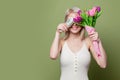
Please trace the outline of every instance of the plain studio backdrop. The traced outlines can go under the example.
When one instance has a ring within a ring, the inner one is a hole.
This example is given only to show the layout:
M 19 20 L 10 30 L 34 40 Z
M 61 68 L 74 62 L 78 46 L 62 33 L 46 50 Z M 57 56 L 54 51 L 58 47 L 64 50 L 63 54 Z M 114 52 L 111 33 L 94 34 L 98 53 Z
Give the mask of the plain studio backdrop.
M 103 11 L 102 15 L 101 15 L 97 21 L 96 28 L 97 31 L 102 41 L 108 57 L 108 65 L 106 69 L 100 69 L 99 67 L 93 59 L 92 60 L 89 71 L 89 76 L 90 80 L 120 80 L 120 75 L 119 77 L 120 69 L 120 63 L 119 65 L 120 57 L 120 35 L 119 37 L 120 31 L 120 20 L 119 22 L 120 17 L 119 15 L 120 11 L 119 9 L 120 5 L 120 1 L 118 0 L 1 0 L 0 3 L 0 80 L 59 80 L 60 74 L 60 69 L 59 58 L 55 61 L 51 60 L 49 57 L 49 52 L 52 41 L 54 37 L 56 28 L 58 24 L 64 21 L 64 14 L 66 10 L 67 9 L 76 6 L 83 10 L 84 9 L 91 8 L 94 6 L 100 6 Z

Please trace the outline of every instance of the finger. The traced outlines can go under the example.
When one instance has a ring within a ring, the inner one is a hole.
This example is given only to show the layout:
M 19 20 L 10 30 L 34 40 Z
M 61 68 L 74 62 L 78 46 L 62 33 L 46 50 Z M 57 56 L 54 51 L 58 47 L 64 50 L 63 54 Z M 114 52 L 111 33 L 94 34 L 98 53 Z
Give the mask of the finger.
M 92 36 L 93 35 L 98 36 L 98 32 L 95 32 L 91 34 L 88 36 Z
M 96 36 L 94 35 L 89 35 L 90 38 L 91 36 L 91 38 Z
M 94 33 L 97 35 L 95 36 L 98 36 L 98 32 Z
M 95 35 L 98 35 L 98 32 L 94 32 Z
M 66 29 L 66 28 L 64 24 L 63 23 L 62 28 L 64 31 L 65 33 Z
M 67 32 L 68 30 L 68 29 L 65 25 L 64 28 Z
M 93 38 L 94 41 L 97 41 L 97 38 Z
M 93 32 L 88 35 L 92 35 L 96 33 L 94 32 Z
M 62 30 L 65 32 L 67 31 L 65 30 L 64 26 L 62 26 Z
M 64 31 L 62 27 L 58 29 L 60 31 L 58 32 L 63 32 Z
M 98 38 L 98 33 L 96 31 L 93 35 Z
M 92 37 L 92 40 L 97 40 L 99 38 L 97 37 Z
M 98 36 L 90 36 L 90 38 L 95 39 L 95 40 L 98 39 Z
M 61 29 L 59 29 L 59 32 L 63 32 L 63 30 Z

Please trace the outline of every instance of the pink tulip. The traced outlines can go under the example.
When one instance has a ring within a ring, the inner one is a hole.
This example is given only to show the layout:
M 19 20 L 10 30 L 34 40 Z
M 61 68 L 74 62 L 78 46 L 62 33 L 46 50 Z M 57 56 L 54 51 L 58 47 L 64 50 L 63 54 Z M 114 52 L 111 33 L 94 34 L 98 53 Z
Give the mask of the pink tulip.
M 98 5 L 97 7 L 97 12 L 100 12 L 101 10 L 101 9 Z
M 89 9 L 86 13 L 87 14 L 90 16 L 95 16 L 96 12 L 100 12 L 101 10 L 102 9 L 98 6 L 93 7 L 90 11 Z
M 82 17 L 81 17 L 77 16 L 79 17 L 73 18 L 73 21 L 77 23 L 78 23 L 82 21 Z
M 80 10 L 79 9 L 77 13 L 80 15 L 82 11 Z
M 98 7 L 93 7 L 92 9 L 87 11 L 86 13 L 90 16 L 94 16 L 96 12 L 97 8 Z

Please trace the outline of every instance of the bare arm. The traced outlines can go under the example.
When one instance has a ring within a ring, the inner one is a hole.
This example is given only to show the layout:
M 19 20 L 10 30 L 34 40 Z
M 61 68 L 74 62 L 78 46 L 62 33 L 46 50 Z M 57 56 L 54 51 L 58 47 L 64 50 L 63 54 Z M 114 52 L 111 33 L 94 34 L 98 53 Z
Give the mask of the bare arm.
M 98 39 L 98 33 L 96 31 L 91 37 L 91 39 L 89 39 L 90 46 L 90 50 L 92 54 L 98 65 L 102 68 L 106 68 L 107 64 L 107 58 L 106 53 L 104 49 L 101 41 L 99 37 Z M 92 40 L 98 40 L 99 44 L 100 52 L 101 52 L 101 56 L 99 58 L 98 56 L 94 49 L 92 42 Z
M 52 43 L 52 45 L 50 51 L 50 58 L 52 59 L 56 59 L 60 51 L 61 46 L 60 45 L 60 34 L 57 32 L 56 31 L 55 37 Z
M 67 28 L 64 23 L 60 24 L 59 24 L 56 31 L 55 36 L 50 49 L 50 58 L 54 60 L 57 59 L 58 56 L 61 50 L 62 46 L 62 38 L 60 38 L 60 33 L 63 32 L 67 31 Z M 61 30 L 61 31 L 60 32 L 60 30 Z

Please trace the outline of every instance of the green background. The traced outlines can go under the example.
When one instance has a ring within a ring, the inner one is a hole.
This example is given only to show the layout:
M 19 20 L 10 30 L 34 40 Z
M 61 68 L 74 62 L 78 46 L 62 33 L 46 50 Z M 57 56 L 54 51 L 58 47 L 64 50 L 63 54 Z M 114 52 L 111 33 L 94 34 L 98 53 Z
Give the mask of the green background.
M 60 69 L 59 58 L 56 60 L 51 60 L 49 57 L 49 52 L 51 44 L 55 34 L 56 26 L 60 23 L 64 21 L 64 14 L 66 10 L 66 9 L 70 8 L 74 6 L 77 6 L 82 9 L 90 8 L 97 5 L 101 6 L 103 12 L 101 16 L 98 20 L 96 26 L 96 30 L 97 30 L 102 41 L 108 57 L 108 64 L 106 69 L 101 69 L 96 63 L 92 58 L 92 60 L 89 72 L 89 76 L 90 80 L 120 80 L 120 63 L 119 65 L 120 57 L 120 43 L 119 45 L 120 37 L 119 38 L 120 30 L 120 20 L 119 22 L 120 17 L 119 15 L 120 11 L 119 6 L 120 8 L 120 0 L 0 0 L 0 80 L 59 80 L 60 74 Z

